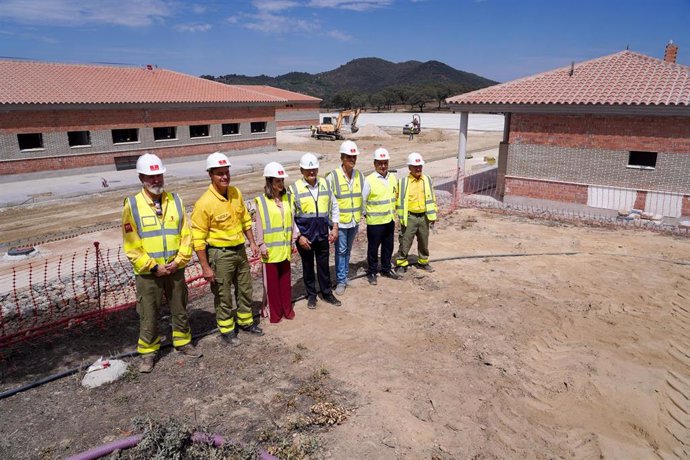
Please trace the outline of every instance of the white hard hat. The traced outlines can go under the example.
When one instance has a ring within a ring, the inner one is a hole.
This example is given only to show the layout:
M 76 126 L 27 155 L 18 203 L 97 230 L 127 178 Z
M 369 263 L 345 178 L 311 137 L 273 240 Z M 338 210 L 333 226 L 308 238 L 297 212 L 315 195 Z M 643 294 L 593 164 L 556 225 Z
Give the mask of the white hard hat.
M 425 163 L 422 157 L 419 153 L 414 152 L 410 154 L 409 153 L 407 161 L 407 165 L 416 166 L 423 166 Z
M 374 152 L 374 160 L 389 160 L 390 156 L 388 150 L 382 147 L 378 147 Z
M 263 175 L 264 177 L 283 178 L 287 178 L 288 176 L 283 167 L 280 163 L 276 162 L 270 162 L 265 166 Z
M 208 171 L 211 169 L 221 167 L 230 167 L 231 165 L 227 156 L 220 152 L 214 152 L 207 157 L 206 164 L 206 170 Z
M 346 140 L 341 144 L 339 152 L 341 154 L 343 154 L 355 156 L 359 155 L 359 150 L 355 142 L 348 140 Z
M 299 164 L 300 168 L 307 169 L 315 169 L 319 168 L 319 163 L 318 159 L 314 154 L 310 153 L 305 153 L 301 158 Z
M 136 164 L 136 169 L 138 173 L 145 175 L 157 175 L 166 173 L 166 168 L 164 167 L 162 162 L 159 157 L 154 154 L 145 153 L 138 158 Z

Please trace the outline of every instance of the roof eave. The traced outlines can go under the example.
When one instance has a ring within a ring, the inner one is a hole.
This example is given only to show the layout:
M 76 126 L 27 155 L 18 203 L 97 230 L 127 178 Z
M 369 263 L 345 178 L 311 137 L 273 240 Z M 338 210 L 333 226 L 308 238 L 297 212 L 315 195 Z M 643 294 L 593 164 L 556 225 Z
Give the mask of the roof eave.
M 17 103 L 0 103 L 0 109 L 5 110 L 102 110 L 154 108 L 169 109 L 223 107 L 257 107 L 264 106 L 280 107 L 285 103 L 282 101 L 263 101 L 259 102 L 148 102 L 126 103 Z
M 538 113 L 561 114 L 585 114 L 608 115 L 638 115 L 661 116 L 690 116 L 690 106 L 686 105 L 673 106 L 669 105 L 616 105 L 554 104 L 479 104 L 457 103 L 447 102 L 448 107 L 454 112 L 463 111 L 477 113 Z

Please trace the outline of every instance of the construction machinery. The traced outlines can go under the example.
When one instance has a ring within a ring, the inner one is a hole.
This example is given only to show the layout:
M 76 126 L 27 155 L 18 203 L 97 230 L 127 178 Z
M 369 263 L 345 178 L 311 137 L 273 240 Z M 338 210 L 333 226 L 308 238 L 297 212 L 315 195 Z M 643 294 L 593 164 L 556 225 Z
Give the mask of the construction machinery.
M 359 129 L 356 123 L 361 111 L 359 108 L 354 110 L 351 109 L 340 111 L 335 119 L 335 120 L 330 116 L 323 117 L 322 123 L 311 127 L 312 136 L 318 139 L 339 140 L 343 140 L 344 138 L 341 133 L 341 130 L 344 122 L 349 120 L 350 129 L 352 133 L 356 133 Z
M 403 135 L 418 135 L 421 131 L 421 119 L 419 114 L 414 114 L 411 122 L 407 124 L 403 127 Z

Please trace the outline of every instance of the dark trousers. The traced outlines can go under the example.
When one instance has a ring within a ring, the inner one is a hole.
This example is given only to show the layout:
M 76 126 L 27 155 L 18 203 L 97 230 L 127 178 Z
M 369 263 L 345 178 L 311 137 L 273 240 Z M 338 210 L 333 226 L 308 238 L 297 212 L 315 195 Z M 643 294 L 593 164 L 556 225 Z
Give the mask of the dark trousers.
M 329 295 L 332 291 L 330 278 L 329 259 L 329 243 L 327 239 L 323 241 L 311 243 L 311 249 L 304 249 L 298 244 L 296 245 L 302 261 L 303 277 L 307 298 L 314 298 L 317 296 L 316 285 L 316 278 L 317 274 L 320 289 L 323 295 Z M 315 261 L 316 263 L 316 275 L 315 272 Z
M 384 273 L 390 272 L 391 268 L 391 262 L 394 244 L 395 226 L 394 220 L 388 223 L 379 225 L 367 225 L 367 234 L 368 244 L 367 257 L 368 267 L 367 274 L 376 274 L 378 271 L 378 256 L 379 246 L 381 249 L 381 272 Z
M 293 319 L 295 315 L 292 304 L 291 278 L 290 261 L 286 260 L 276 263 L 265 263 L 265 288 L 269 305 L 270 319 L 270 323 L 275 323 L 280 322 L 282 318 Z

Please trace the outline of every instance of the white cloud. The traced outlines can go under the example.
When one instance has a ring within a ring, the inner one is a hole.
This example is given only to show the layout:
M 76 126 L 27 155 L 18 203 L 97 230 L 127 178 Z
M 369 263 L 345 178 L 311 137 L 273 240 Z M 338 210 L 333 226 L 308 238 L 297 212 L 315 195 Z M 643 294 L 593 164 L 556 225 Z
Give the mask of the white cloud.
M 171 3 L 163 0 L 122 0 L 115 2 L 104 0 L 0 0 L 0 19 L 8 20 L 26 24 L 35 24 L 61 26 L 104 24 L 111 24 L 135 27 L 145 26 L 172 15 Z
M 202 5 L 196 4 L 191 7 L 193 13 L 198 14 L 202 14 L 206 12 L 207 10 L 207 8 L 206 7 Z
M 389 6 L 393 3 L 393 0 L 310 0 L 308 6 L 318 8 L 328 8 L 343 9 L 357 11 L 365 11 L 382 8 Z
M 251 30 L 255 30 L 267 33 L 274 33 L 283 34 L 293 32 L 313 32 L 319 29 L 318 23 L 299 18 L 265 12 L 260 12 L 257 14 L 246 14 L 242 20 L 242 26 Z
M 326 35 L 341 41 L 351 41 L 353 37 L 343 32 L 336 30 L 326 31 Z
M 255 0 L 251 3 L 261 12 L 276 12 L 300 6 L 298 2 L 291 0 Z
M 178 31 L 183 32 L 206 32 L 212 28 L 212 24 L 179 24 L 173 27 Z

